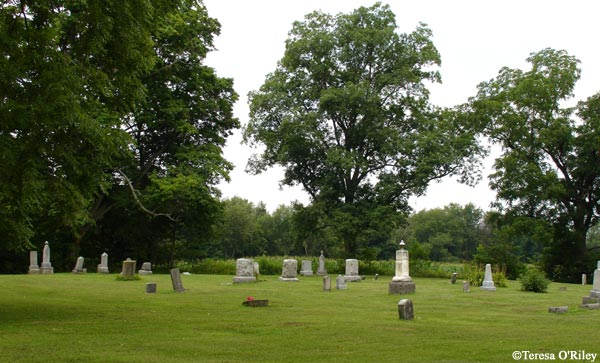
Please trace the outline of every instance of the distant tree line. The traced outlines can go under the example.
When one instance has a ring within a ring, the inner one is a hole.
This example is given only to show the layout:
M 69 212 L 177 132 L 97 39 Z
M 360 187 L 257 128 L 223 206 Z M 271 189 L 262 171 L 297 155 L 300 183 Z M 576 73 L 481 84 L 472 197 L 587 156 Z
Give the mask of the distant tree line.
M 128 257 L 171 266 L 175 260 L 266 255 L 317 255 L 322 251 L 335 258 L 392 259 L 399 240 L 405 239 L 414 258 L 496 264 L 514 276 L 524 263 L 537 263 L 554 280 L 577 281 L 581 273 L 590 273 L 600 255 L 600 93 L 565 108 L 580 77 L 579 61 L 564 51 L 547 49 L 529 55 L 530 70 L 502 68 L 494 79 L 479 84 L 477 93 L 463 105 L 443 109 L 429 103 L 428 83 L 442 81 L 437 68 L 441 61 L 430 29 L 422 23 L 412 33 L 400 34 L 392 10 L 379 3 L 337 16 L 315 11 L 292 25 L 282 58 L 258 90 L 251 92 L 249 122 L 243 127 L 244 141 L 262 151 L 249 159 L 248 170 L 257 174 L 275 165 L 284 168 L 283 185 L 300 185 L 310 196 L 310 203 L 282 206 L 271 212 L 242 198 L 222 199 L 217 184 L 228 179 L 232 167 L 221 152 L 229 135 L 241 126 L 232 111 L 237 98 L 232 79 L 222 78 L 203 62 L 221 28 L 218 20 L 211 18 L 200 0 L 145 0 L 92 2 L 13 0 L 0 4 L 0 154 L 0 271 L 23 272 L 27 264 L 26 250 L 41 248 L 45 239 L 51 242 L 56 270 L 69 270 L 79 254 L 89 258 L 91 267 L 105 250 L 114 262 Z M 431 182 L 450 175 L 471 186 L 481 179 L 481 160 L 487 153 L 487 142 L 501 146 L 502 154 L 496 159 L 490 185 L 498 197 L 491 211 L 485 213 L 471 205 L 412 212 L 408 198 L 423 194 Z

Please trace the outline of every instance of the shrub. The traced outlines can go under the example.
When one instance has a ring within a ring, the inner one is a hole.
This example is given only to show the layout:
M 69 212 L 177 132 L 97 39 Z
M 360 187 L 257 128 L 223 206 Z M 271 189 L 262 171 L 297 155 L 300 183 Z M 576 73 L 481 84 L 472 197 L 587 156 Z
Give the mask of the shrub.
M 549 282 L 541 271 L 533 267 L 529 267 L 527 271 L 520 276 L 521 286 L 521 290 L 526 291 L 532 291 L 538 293 L 546 292 Z

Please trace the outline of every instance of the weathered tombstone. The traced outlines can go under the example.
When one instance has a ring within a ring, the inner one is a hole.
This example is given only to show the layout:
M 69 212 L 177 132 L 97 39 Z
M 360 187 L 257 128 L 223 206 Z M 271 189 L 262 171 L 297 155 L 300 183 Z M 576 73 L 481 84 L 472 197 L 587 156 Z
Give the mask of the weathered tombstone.
M 319 257 L 319 264 L 317 272 L 317 275 L 322 276 L 328 275 L 325 267 L 325 258 L 323 254 L 323 251 L 321 251 L 321 255 Z
M 362 279 L 358 272 L 359 270 L 359 261 L 356 259 L 346 259 L 345 274 L 344 278 L 346 282 L 354 282 L 361 281 Z
M 336 279 L 336 289 L 340 290 L 344 290 L 348 288 L 347 287 L 345 277 L 341 276 L 343 275 L 338 275 L 338 277 Z
M 109 273 L 108 264 L 108 255 L 105 251 L 101 256 L 101 261 L 99 265 L 97 265 L 97 273 Z
M 175 268 L 170 270 L 170 273 L 173 287 L 174 291 L 179 292 L 183 292 L 187 290 L 183 287 L 180 271 L 179 268 Z
M 454 272 L 455 273 L 452 273 L 451 279 L 451 283 L 454 284 L 455 284 L 458 276 L 458 273 Z
M 396 251 L 396 256 L 395 275 L 392 280 L 389 284 L 389 294 L 410 294 L 415 293 L 415 284 L 409 274 L 409 260 L 408 251 L 404 249 L 405 244 L 403 240 L 399 243 L 400 249 Z
M 561 306 L 557 307 L 550 307 L 548 310 L 548 312 L 553 313 L 566 313 L 568 310 L 568 306 Z
M 582 285 L 586 285 L 587 283 L 587 276 L 586 274 L 582 274 Z
M 590 297 L 600 298 L 600 262 L 599 260 L 597 264 L 597 268 L 594 272 L 593 279 L 593 287 L 590 293 Z
M 122 270 L 120 274 L 123 278 L 133 278 L 135 274 L 136 261 L 129 258 L 128 258 L 122 262 Z
M 379 275 L 380 274 L 376 273 L 373 278 L 373 280 L 378 280 Z
M 480 288 L 481 290 L 494 291 L 496 290 L 492 277 L 491 264 L 486 264 L 485 271 L 484 279 L 481 287 Z
M 469 281 L 463 281 L 462 288 L 463 286 L 463 292 L 470 292 L 470 285 Z
M 331 278 L 328 276 L 324 276 L 323 279 L 323 291 L 331 291 Z
M 48 241 L 46 241 L 43 249 L 43 253 L 42 264 L 40 270 L 41 274 L 53 274 L 54 271 L 50 261 L 50 250 L 49 246 Z
M 313 275 L 312 266 L 312 261 L 310 260 L 302 260 L 301 264 L 301 268 L 300 275 L 305 276 L 311 276 Z
M 72 273 L 83 273 L 84 271 L 83 266 L 84 262 L 84 258 L 81 256 L 80 255 L 77 259 L 76 264 L 73 270 L 72 269 Z
M 157 284 L 152 282 L 148 282 L 150 283 L 146 283 L 146 293 L 156 293 L 157 289 Z
M 260 273 L 260 267 L 258 262 L 254 261 L 253 263 L 253 267 L 254 269 L 253 273 L 257 280 L 258 280 Z
M 236 275 L 233 279 L 233 283 L 241 283 L 256 282 L 257 280 L 255 273 L 255 266 L 253 260 L 249 259 L 241 258 L 236 260 Z
M 30 264 L 28 270 L 28 274 L 38 274 L 40 273 L 40 269 L 38 265 L 38 260 L 37 251 L 30 251 Z
M 402 320 L 412 320 L 414 317 L 414 312 L 412 300 L 408 299 L 403 299 L 398 302 L 398 307 L 399 319 Z
M 151 263 L 149 262 L 144 262 L 142 265 L 141 269 L 138 272 L 138 274 L 143 275 L 150 275 L 152 274 L 151 267 Z
M 282 274 L 279 278 L 279 280 L 284 281 L 300 281 L 297 277 L 297 260 L 293 259 L 284 259 L 283 262 L 282 270 Z

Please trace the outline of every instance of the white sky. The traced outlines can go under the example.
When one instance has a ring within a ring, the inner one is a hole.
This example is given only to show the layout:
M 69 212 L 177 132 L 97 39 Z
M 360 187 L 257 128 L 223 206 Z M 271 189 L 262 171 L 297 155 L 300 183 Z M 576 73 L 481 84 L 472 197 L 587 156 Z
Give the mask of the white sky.
M 441 55 L 442 63 L 440 70 L 443 84 L 430 87 L 432 104 L 449 107 L 466 102 L 469 97 L 475 95 L 477 84 L 495 77 L 503 66 L 522 69 L 527 67 L 526 59 L 530 53 L 547 48 L 564 49 L 581 61 L 582 76 L 575 91 L 575 101 L 587 98 L 600 90 L 600 48 L 597 43 L 600 32 L 600 2 L 589 0 L 505 0 L 501 1 L 463 0 L 397 0 L 385 2 L 391 6 L 401 33 L 411 33 L 420 22 L 426 23 L 433 32 L 433 41 Z M 278 60 L 282 58 L 288 33 L 293 22 L 316 10 L 332 14 L 347 13 L 361 6 L 372 6 L 376 1 L 346 0 L 203 0 L 210 16 L 218 19 L 222 26 L 221 35 L 214 40 L 217 50 L 209 54 L 206 64 L 215 68 L 220 77 L 234 78 L 234 86 L 240 97 L 234 108 L 235 116 L 245 125 L 248 120 L 247 93 L 261 86 L 267 74 L 273 71 Z M 271 212 L 281 204 L 287 204 L 295 200 L 308 204 L 308 197 L 300 188 L 278 187 L 284 173 L 279 169 L 273 169 L 257 176 L 245 174 L 245 167 L 249 156 L 258 151 L 241 144 L 241 135 L 238 131 L 229 141 L 224 151 L 226 159 L 234 163 L 235 168 L 230 174 L 231 182 L 219 185 L 224 198 L 238 196 L 256 203 L 263 201 Z M 430 186 L 425 196 L 412 199 L 411 204 L 416 210 L 442 207 L 451 203 L 466 204 L 470 202 L 486 211 L 495 197 L 485 178 L 474 188 L 462 185 L 449 178 Z M 493 160 L 489 158 L 484 176 L 489 173 Z

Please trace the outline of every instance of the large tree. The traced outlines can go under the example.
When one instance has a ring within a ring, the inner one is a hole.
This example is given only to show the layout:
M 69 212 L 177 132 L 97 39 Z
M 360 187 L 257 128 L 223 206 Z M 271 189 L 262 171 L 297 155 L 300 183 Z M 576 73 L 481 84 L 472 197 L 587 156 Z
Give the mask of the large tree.
M 478 94 L 471 101 L 475 118 L 486 125 L 487 135 L 502 146 L 502 154 L 495 162 L 495 172 L 491 176 L 491 187 L 497 192 L 498 206 L 510 214 L 546 220 L 555 226 L 554 240 L 548 247 L 546 263 L 549 272 L 557 265 L 567 266 L 570 271 L 557 274 L 557 278 L 571 278 L 587 270 L 584 266 L 587 257 L 586 236 L 589 228 L 597 223 L 600 206 L 600 94 L 595 95 L 573 107 L 566 107 L 565 103 L 572 97 L 575 85 L 580 76 L 579 61 L 565 51 L 546 49 L 530 55 L 527 61 L 532 65 L 530 70 L 503 68 L 495 79 L 480 84 Z
M 14 248 L 27 246 L 38 228 L 38 223 L 47 222 L 51 229 L 63 226 L 74 228 L 89 221 L 87 210 L 92 199 L 109 183 L 112 162 L 124 152 L 125 138 L 120 126 L 120 120 L 145 93 L 140 77 L 148 71 L 154 64 L 151 34 L 152 19 L 171 8 L 169 2 L 158 0 L 108 1 L 93 2 L 63 1 L 9 0 L 0 4 L 0 47 L 3 53 L 0 62 L 0 174 L 0 244 Z
M 250 121 L 245 130 L 245 139 L 251 143 L 264 145 L 264 151 L 249 163 L 250 169 L 257 173 L 276 164 L 286 169 L 283 184 L 302 186 L 312 199 L 311 208 L 319 209 L 325 217 L 321 225 L 335 228 L 340 239 L 344 241 L 346 254 L 355 255 L 360 246 L 389 235 L 398 219 L 398 212 L 408 210 L 408 196 L 422 194 L 430 181 L 452 174 L 460 174 L 465 180 L 475 175 L 472 163 L 481 151 L 473 135 L 451 111 L 434 109 L 429 103 L 426 83 L 440 81 L 440 75 L 435 69 L 441 58 L 431 40 L 432 33 L 423 23 L 411 34 L 399 34 L 393 13 L 388 6 L 376 4 L 371 7 L 362 7 L 348 14 L 329 15 L 318 11 L 307 15 L 303 21 L 295 22 L 287 40 L 285 53 L 274 72 L 268 75 L 260 90 L 250 93 Z

